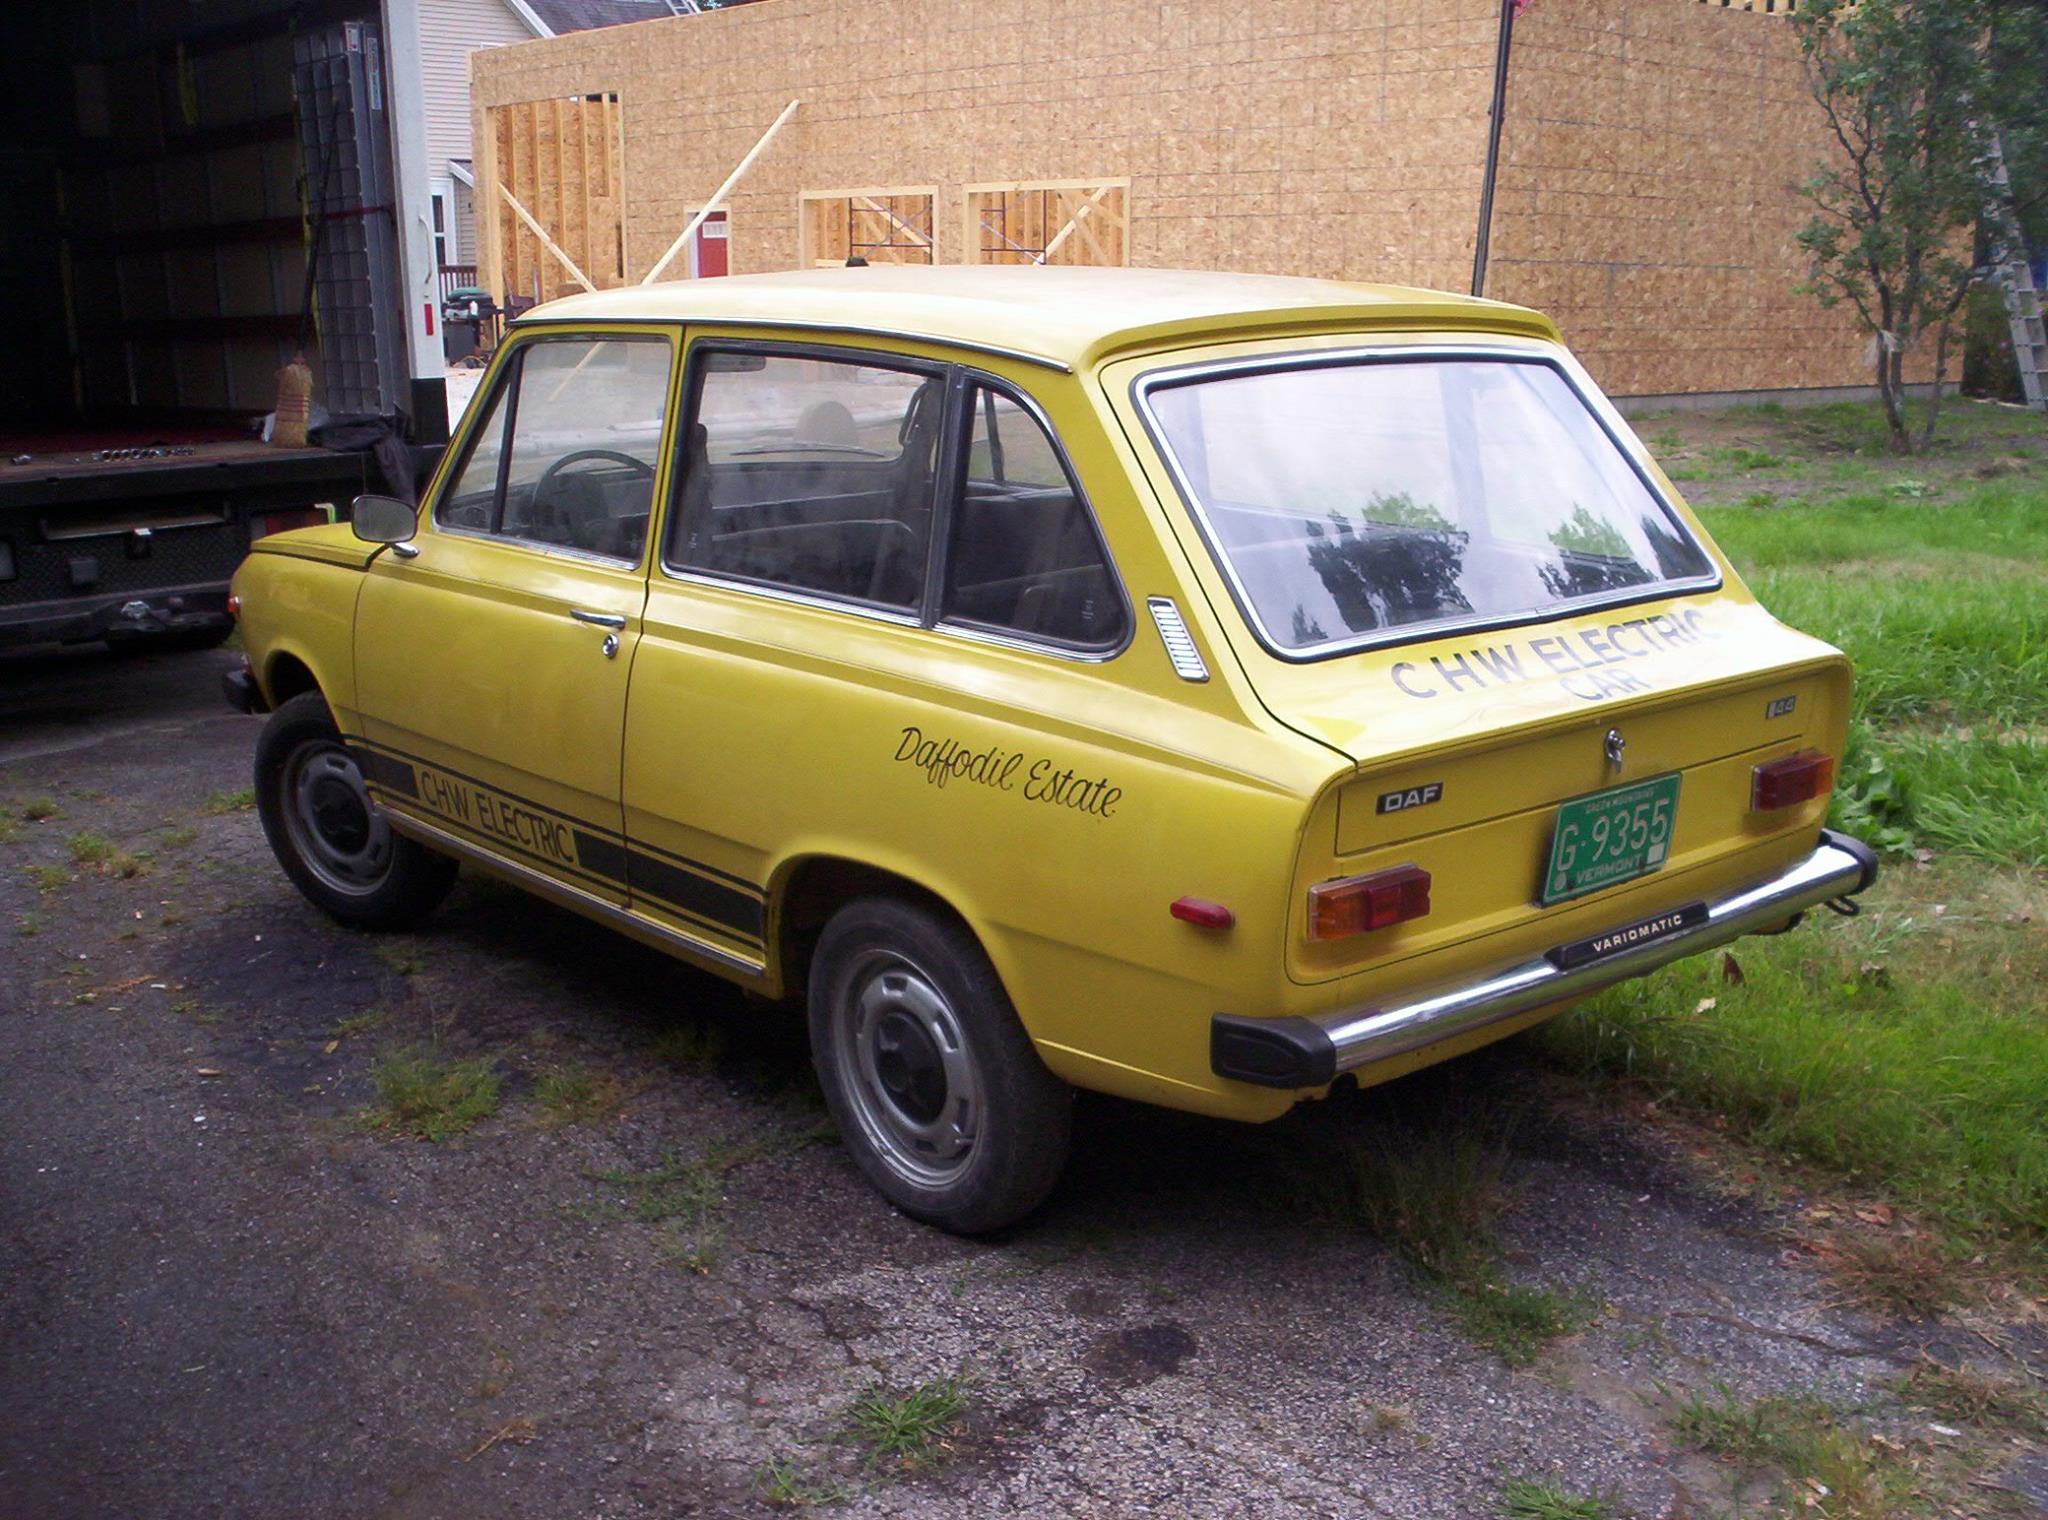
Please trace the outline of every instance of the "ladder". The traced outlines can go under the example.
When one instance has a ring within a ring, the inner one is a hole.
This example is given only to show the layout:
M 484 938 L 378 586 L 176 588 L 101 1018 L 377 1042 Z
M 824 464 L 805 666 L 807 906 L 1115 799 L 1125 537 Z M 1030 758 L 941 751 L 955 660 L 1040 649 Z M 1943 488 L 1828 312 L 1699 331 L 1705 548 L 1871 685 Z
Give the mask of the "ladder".
M 2048 330 L 2044 330 L 2043 293 L 2035 282 L 2025 243 L 2009 210 L 2011 203 L 2010 182 L 2000 141 L 1993 136 L 1990 153 L 1991 177 L 1998 196 L 1989 219 L 1993 233 L 1992 256 L 2008 310 L 2014 354 L 2026 404 L 2035 411 L 2048 411 Z

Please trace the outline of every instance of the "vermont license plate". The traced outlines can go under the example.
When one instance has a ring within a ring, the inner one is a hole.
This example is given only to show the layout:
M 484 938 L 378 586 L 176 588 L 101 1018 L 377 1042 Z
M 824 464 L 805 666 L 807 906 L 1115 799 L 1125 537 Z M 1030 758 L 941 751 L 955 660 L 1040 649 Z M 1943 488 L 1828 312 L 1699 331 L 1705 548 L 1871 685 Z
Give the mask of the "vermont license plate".
M 1681 776 L 1672 774 L 1571 800 L 1560 806 L 1540 900 L 1545 907 L 1651 873 L 1664 865 L 1669 854 Z

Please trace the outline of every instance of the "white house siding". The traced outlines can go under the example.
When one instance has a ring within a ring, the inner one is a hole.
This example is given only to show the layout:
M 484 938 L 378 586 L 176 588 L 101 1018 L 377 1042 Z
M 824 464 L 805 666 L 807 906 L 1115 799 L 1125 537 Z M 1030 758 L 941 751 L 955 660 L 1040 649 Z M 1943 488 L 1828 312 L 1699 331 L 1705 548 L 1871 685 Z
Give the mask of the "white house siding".
M 430 173 L 438 180 L 447 175 L 448 160 L 472 158 L 472 124 L 469 83 L 469 54 L 476 49 L 531 40 L 534 34 L 503 0 L 420 0 L 422 48 L 421 69 Z M 476 245 L 473 210 L 467 193 L 455 197 L 457 204 L 450 208 L 457 227 L 460 262 L 474 262 Z

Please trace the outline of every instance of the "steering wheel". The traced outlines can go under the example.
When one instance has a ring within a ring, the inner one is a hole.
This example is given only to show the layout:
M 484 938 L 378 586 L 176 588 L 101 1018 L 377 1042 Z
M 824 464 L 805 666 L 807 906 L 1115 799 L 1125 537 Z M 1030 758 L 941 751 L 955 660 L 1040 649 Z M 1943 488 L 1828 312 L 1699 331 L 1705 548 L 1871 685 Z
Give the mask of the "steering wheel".
M 551 463 L 534 484 L 530 500 L 535 527 L 542 538 L 585 550 L 599 548 L 600 537 L 612 525 L 604 488 L 592 475 L 560 477 L 566 468 L 580 461 L 595 459 L 625 466 L 651 482 L 656 471 L 653 465 L 625 452 L 595 448 L 570 452 Z
M 619 451 L 601 448 L 590 448 L 570 452 L 551 463 L 535 483 L 534 491 L 537 497 L 567 466 L 586 460 L 597 459 L 623 465 L 651 479 L 655 473 L 654 465 L 635 456 Z

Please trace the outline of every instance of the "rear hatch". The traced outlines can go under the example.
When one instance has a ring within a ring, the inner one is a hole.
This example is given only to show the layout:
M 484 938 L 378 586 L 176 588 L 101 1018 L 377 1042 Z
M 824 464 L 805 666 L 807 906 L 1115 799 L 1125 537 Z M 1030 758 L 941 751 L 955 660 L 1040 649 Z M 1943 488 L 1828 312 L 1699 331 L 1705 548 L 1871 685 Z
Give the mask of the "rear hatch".
M 1764 813 L 1751 807 L 1756 767 L 1812 748 L 1839 755 L 1850 696 L 1847 662 L 1827 647 L 1778 625 L 1753 604 L 1719 596 L 1689 605 L 1626 608 L 1611 618 L 1351 656 L 1305 669 L 1269 662 L 1254 668 L 1253 683 L 1274 716 L 1353 759 L 1357 768 L 1329 788 L 1311 816 L 1298 863 L 1289 971 L 1311 982 L 1481 939 L 1491 944 L 1487 960 L 1506 962 L 1712 896 L 1772 872 L 1811 847 L 1827 806 L 1827 796 Z M 1325 942 L 1309 938 L 1306 903 L 1313 884 L 1413 864 L 1431 873 L 1430 913 L 1387 929 Z M 1637 815 L 1648 835 L 1660 799 L 1668 799 L 1669 837 L 1640 853 L 1619 849 L 1615 881 L 1579 872 L 1553 852 L 1571 804 L 1583 819 Z M 1487 683 L 1440 681 L 1439 668 L 1458 674 L 1460 658 Z M 1582 662 L 1555 670 L 1530 648 Z M 1622 815 L 1598 804 L 1614 792 Z
M 1158 492 L 1158 506 L 1251 690 L 1273 718 L 1352 762 L 1318 801 L 1301 842 L 1287 961 L 1294 980 L 1314 983 L 1444 952 L 1445 967 L 1504 963 L 1709 897 L 1772 872 L 1812 846 L 1827 796 L 1761 812 L 1751 806 L 1755 767 L 1812 748 L 1838 756 L 1848 720 L 1849 667 L 1830 647 L 1785 628 L 1757 606 L 1627 427 L 1561 347 L 1511 335 L 1453 333 L 1223 346 L 1113 364 L 1104 374 Z M 1315 884 L 1412 864 L 1430 872 L 1427 916 L 1340 938 L 1311 938 L 1309 892 Z

